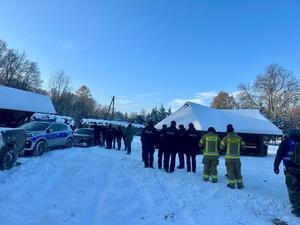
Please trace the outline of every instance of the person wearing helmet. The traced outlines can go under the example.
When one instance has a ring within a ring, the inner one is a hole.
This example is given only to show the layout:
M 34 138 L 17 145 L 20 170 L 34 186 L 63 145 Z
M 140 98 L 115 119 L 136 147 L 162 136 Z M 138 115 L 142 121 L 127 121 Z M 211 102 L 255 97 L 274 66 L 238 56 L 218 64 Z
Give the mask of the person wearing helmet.
M 225 149 L 225 165 L 227 170 L 228 178 L 228 187 L 233 189 L 237 186 L 240 189 L 244 187 L 243 181 L 241 173 L 241 172 L 240 149 L 244 149 L 245 148 L 245 144 L 242 138 L 235 133 L 232 125 L 228 123 L 227 128 L 227 136 L 222 139 L 221 144 L 221 149 Z
M 220 139 L 216 133 L 216 131 L 213 127 L 209 127 L 206 134 L 202 137 L 199 144 L 200 146 L 203 150 L 203 158 L 202 163 L 204 164 L 203 171 L 203 179 L 204 181 L 208 181 L 210 176 L 211 176 L 212 182 L 216 183 L 218 179 L 217 174 L 218 176 L 217 166 L 219 162 L 219 152 L 220 144 L 221 140 Z
M 188 130 L 187 129 L 185 137 L 186 141 L 186 156 L 187 172 L 191 172 L 191 169 L 194 174 L 196 171 L 196 156 L 199 149 L 198 142 L 199 144 L 200 137 L 200 133 L 194 128 L 194 124 L 190 122 Z
M 295 216 L 300 217 L 300 131 L 295 129 L 290 129 L 286 138 L 280 143 L 274 162 L 274 173 L 278 175 L 280 171 L 279 166 L 282 160 L 285 167 L 284 174 L 285 174 L 287 190 L 288 190 L 289 197 L 292 207 L 291 211 Z

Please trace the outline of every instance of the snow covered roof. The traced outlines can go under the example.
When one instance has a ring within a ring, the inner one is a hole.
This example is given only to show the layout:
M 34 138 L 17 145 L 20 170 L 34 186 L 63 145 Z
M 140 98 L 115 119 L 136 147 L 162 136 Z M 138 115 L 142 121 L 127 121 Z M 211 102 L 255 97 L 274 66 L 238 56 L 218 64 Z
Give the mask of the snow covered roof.
M 34 113 L 31 117 L 32 120 L 53 120 L 57 122 L 66 123 L 66 121 L 68 125 L 70 125 L 75 126 L 75 122 L 73 118 L 69 116 L 53 115 L 41 113 Z
M 22 111 L 31 112 L 36 112 L 54 114 L 56 113 L 53 105 L 49 97 L 49 96 L 39 94 L 8 87 L 2 86 L 0 86 L 0 109 L 5 109 Z
M 87 124 L 92 125 L 95 121 L 98 124 L 110 124 L 118 126 L 126 127 L 130 124 L 128 122 L 122 121 L 107 120 L 97 119 L 84 119 L 86 118 L 82 119 L 82 124 Z M 140 128 L 144 128 L 145 126 L 140 124 L 132 123 L 131 123 L 133 127 Z
M 177 122 L 177 125 L 182 124 L 187 128 L 189 123 L 193 123 L 197 130 L 205 131 L 211 126 L 215 128 L 219 132 L 226 132 L 226 124 L 232 124 L 236 132 L 241 133 L 257 134 L 272 135 L 282 135 L 282 131 L 266 118 L 256 109 L 232 109 L 234 110 L 226 109 L 215 109 L 205 106 L 191 102 L 186 102 L 182 107 L 172 114 L 154 126 L 159 129 L 161 128 L 163 124 L 167 124 L 169 126 L 171 121 L 174 120 Z

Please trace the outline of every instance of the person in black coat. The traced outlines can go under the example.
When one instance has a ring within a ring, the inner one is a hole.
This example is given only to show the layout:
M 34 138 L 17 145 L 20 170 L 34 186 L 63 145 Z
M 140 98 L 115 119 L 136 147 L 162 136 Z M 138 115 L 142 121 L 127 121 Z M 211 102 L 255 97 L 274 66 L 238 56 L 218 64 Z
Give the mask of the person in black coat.
M 145 168 L 154 168 L 153 165 L 154 157 L 155 145 L 157 145 L 157 131 L 155 127 L 154 128 L 154 123 L 151 121 L 149 121 L 147 126 L 143 129 L 141 136 L 142 147 L 143 153 L 143 159 L 145 166 Z
M 184 155 L 186 146 L 184 145 L 186 145 L 185 140 L 185 135 L 186 131 L 184 127 L 185 126 L 181 124 L 180 126 L 179 124 L 178 139 L 178 150 L 179 166 L 176 168 L 183 169 L 184 167 Z
M 109 124 L 108 128 L 106 130 L 106 139 L 107 149 L 112 149 L 112 145 L 113 137 L 114 134 L 112 133 L 114 132 L 111 124 Z
M 176 127 L 176 123 L 175 121 L 171 121 L 171 126 L 167 129 L 166 134 L 167 147 L 165 152 L 164 163 L 164 167 L 166 172 L 170 171 L 169 172 L 171 173 L 174 172 L 175 168 L 176 160 L 176 156 L 178 144 L 178 130 Z M 171 157 L 171 161 L 170 163 L 170 159 Z
M 193 123 L 191 123 L 189 124 L 189 128 L 186 132 L 185 138 L 186 140 L 186 156 L 187 168 L 187 172 L 191 172 L 191 162 L 192 164 L 192 172 L 196 173 L 196 156 L 197 152 L 199 149 L 199 144 L 200 136 L 199 132 L 195 129 Z
M 100 140 L 101 127 L 100 129 L 100 127 L 95 121 L 93 126 L 94 134 L 94 144 L 95 146 L 99 144 Z
M 121 148 L 121 141 L 124 135 L 121 127 L 119 126 L 118 125 L 116 132 L 117 144 L 117 148 L 118 146 L 117 150 L 120 150 Z
M 167 148 L 166 136 L 167 126 L 168 125 L 164 124 L 158 134 L 158 147 L 159 145 L 158 152 L 158 168 L 161 169 L 162 167 L 162 159 L 164 156 L 164 154 Z
M 274 164 L 274 173 L 278 175 L 280 171 L 279 168 L 281 161 L 283 161 L 285 168 L 284 172 L 287 189 L 292 207 L 292 213 L 296 216 L 300 218 L 300 130 L 290 129 L 288 133 L 288 137 L 285 137 L 279 146 L 275 159 Z

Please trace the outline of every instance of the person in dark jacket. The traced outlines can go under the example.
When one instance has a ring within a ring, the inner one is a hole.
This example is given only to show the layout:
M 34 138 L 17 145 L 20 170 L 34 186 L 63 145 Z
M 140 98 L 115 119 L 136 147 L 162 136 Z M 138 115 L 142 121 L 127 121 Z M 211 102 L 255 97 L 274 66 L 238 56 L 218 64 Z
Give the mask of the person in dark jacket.
M 186 145 L 185 139 L 186 141 L 185 135 L 186 129 L 185 131 L 184 125 L 180 124 L 179 126 L 178 137 L 178 150 L 179 166 L 176 168 L 183 169 L 184 167 L 184 156 Z
M 167 146 L 164 157 L 164 167 L 166 172 L 170 171 L 169 172 L 171 173 L 174 172 L 175 168 L 176 158 L 177 149 L 178 145 L 178 130 L 176 127 L 176 123 L 175 121 L 171 121 L 171 126 L 167 129 L 166 134 Z M 171 157 L 171 161 L 170 163 L 170 159 Z
M 164 156 L 164 154 L 167 148 L 166 136 L 167 126 L 168 125 L 164 124 L 158 134 L 158 147 L 159 145 L 158 152 L 158 168 L 161 169 L 162 167 L 162 160 Z
M 107 149 L 112 149 L 113 133 L 113 129 L 111 124 L 109 124 L 108 128 L 106 130 L 106 137 Z
M 99 125 L 95 122 L 94 123 L 93 127 L 94 133 L 94 144 L 95 146 L 99 144 L 100 140 L 100 136 L 101 130 Z
M 187 172 L 191 172 L 191 163 L 192 165 L 192 172 L 195 173 L 196 171 L 196 155 L 199 149 L 199 145 L 200 135 L 198 131 L 194 128 L 194 124 L 190 122 L 188 130 L 187 129 L 185 137 L 186 139 L 186 158 L 187 168 Z
M 124 135 L 121 127 L 119 126 L 118 125 L 116 132 L 117 146 L 118 147 L 117 150 L 120 150 L 121 148 L 121 141 Z
M 134 130 L 131 123 L 129 123 L 124 132 L 124 134 L 126 145 L 127 154 L 131 154 L 131 144 L 133 140 L 134 136 Z
M 149 121 L 147 126 L 143 129 L 141 136 L 142 148 L 144 154 L 143 155 L 143 159 L 145 166 L 145 168 L 154 168 L 153 165 L 154 157 L 153 157 L 155 149 L 156 148 L 154 148 L 157 143 L 157 131 L 155 127 L 154 128 L 154 123 L 151 121 Z
M 284 174 L 285 172 L 287 190 L 288 190 L 289 197 L 292 207 L 292 212 L 295 216 L 300 217 L 300 130 L 291 129 L 288 133 L 288 137 L 283 140 L 279 146 L 275 159 L 274 164 L 274 170 L 275 174 L 279 174 L 280 170 L 279 169 L 280 162 L 283 161 L 285 167 Z

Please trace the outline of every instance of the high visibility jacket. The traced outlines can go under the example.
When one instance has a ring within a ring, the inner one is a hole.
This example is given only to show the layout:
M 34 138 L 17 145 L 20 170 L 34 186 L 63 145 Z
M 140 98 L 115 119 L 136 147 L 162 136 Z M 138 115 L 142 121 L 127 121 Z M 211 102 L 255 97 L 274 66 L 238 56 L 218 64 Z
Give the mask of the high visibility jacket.
M 217 134 L 209 133 L 205 135 L 201 138 L 199 145 L 203 148 L 203 155 L 206 156 L 219 156 L 220 139 Z
M 245 144 L 241 137 L 240 137 L 235 133 L 231 132 L 233 133 L 228 133 L 226 137 L 225 136 L 221 142 L 221 149 L 225 149 L 226 150 L 225 157 L 227 159 L 239 159 L 240 157 L 240 151 L 241 147 L 243 149 L 245 148 Z

